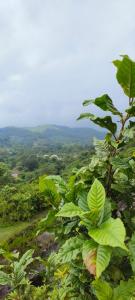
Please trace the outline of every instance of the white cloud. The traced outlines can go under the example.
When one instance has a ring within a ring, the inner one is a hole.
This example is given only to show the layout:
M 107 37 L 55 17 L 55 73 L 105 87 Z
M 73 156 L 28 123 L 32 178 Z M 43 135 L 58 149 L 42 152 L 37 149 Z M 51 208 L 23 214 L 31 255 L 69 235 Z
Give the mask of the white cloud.
M 8 79 L 9 79 L 9 81 L 17 82 L 20 81 L 18 82 L 22 81 L 22 75 L 18 73 L 19 74 L 15 73 L 17 74 L 11 74 Z
M 123 97 L 120 88 L 118 87 L 114 78 L 114 69 L 110 62 L 114 59 L 118 57 L 119 54 L 126 53 L 135 59 L 135 43 L 134 39 L 135 25 L 134 17 L 135 5 L 134 0 L 115 0 L 111 1 L 105 0 L 100 1 L 84 0 L 37 0 L 6 0 L 0 2 L 0 35 L 1 39 L 0 56 L 0 126 L 9 125 L 26 125 L 45 123 L 75 124 L 75 119 L 81 110 L 81 103 L 84 98 L 97 96 L 104 92 L 109 92 L 116 102 L 118 98 L 120 108 L 124 108 Z

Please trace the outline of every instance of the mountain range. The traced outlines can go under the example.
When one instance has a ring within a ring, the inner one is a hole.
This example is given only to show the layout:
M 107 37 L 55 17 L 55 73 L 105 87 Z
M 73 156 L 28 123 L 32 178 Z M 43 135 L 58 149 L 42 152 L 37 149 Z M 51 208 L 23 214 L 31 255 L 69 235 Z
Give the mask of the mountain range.
M 0 146 L 10 146 L 14 144 L 20 144 L 27 145 L 31 146 L 41 144 L 49 144 L 53 145 L 54 144 L 75 143 L 83 145 L 91 143 L 94 137 L 101 139 L 104 137 L 105 133 L 101 131 L 99 131 L 93 128 L 70 127 L 54 125 L 42 125 L 44 126 L 29 127 L 25 127 L 21 128 L 17 127 L 8 127 L 0 128 Z

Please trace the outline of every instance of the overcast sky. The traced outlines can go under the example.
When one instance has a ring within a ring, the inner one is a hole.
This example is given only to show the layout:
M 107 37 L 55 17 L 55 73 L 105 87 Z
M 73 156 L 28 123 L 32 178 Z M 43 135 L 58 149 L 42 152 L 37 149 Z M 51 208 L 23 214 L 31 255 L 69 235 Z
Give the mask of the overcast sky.
M 135 0 L 112 0 L 114 1 L 103 0 L 4 0 L 0 2 L 0 127 L 9 125 L 22 126 L 32 126 L 42 124 L 62 124 L 72 126 L 76 126 L 76 118 L 83 109 L 81 104 L 83 100 L 90 97 L 94 98 L 106 92 L 114 99 L 115 104 L 118 103 L 118 107 L 122 110 L 125 104 L 125 98 L 122 97 L 121 89 L 117 84 L 114 76 L 115 70 L 111 62 L 121 54 L 128 54 L 131 58 L 135 59 Z M 86 124 L 82 122 L 80 126 Z M 92 107 L 92 111 L 96 112 Z

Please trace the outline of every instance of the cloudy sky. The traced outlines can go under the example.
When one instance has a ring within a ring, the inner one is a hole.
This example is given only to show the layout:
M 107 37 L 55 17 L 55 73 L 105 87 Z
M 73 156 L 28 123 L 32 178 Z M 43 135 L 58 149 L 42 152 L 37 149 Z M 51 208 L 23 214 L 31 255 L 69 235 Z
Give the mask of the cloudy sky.
M 125 104 L 125 98 L 123 98 L 120 87 L 118 86 L 114 77 L 115 71 L 111 61 L 116 58 L 121 54 L 127 54 L 135 59 L 135 0 L 115 0 L 111 1 L 105 0 L 17 0 L 5 0 L 0 2 L 0 127 L 9 125 L 22 126 L 32 126 L 42 124 L 62 124 L 72 126 L 77 125 L 75 119 L 83 109 L 81 105 L 83 99 L 96 97 L 107 91 L 114 100 L 115 104 L 117 103 L 119 108 L 123 109 Z

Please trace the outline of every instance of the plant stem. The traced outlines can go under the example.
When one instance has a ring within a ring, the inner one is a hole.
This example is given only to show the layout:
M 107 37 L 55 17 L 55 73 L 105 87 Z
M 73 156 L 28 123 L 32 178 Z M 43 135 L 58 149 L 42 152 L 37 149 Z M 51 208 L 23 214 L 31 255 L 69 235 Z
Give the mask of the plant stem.
M 106 188 L 107 192 L 107 196 L 111 195 L 110 194 L 112 181 L 114 172 L 113 169 L 113 167 L 110 161 L 109 161 L 108 165 L 109 163 L 107 178 L 107 187 Z M 112 149 L 114 150 L 110 155 L 109 159 L 115 156 L 117 151 L 116 149 Z
M 110 161 L 109 164 L 109 165 L 107 177 L 107 196 L 111 195 L 110 194 L 112 181 L 113 179 L 113 173 L 114 175 L 113 167 Z M 126 115 L 121 118 L 121 124 L 122 124 L 119 134 L 117 138 L 115 136 L 115 140 L 119 143 L 122 138 L 125 126 L 126 123 L 129 118 L 128 112 Z M 111 152 L 113 153 L 110 153 L 110 155 L 109 159 L 113 157 L 117 154 L 117 149 L 113 149 L 115 150 Z M 132 101 L 134 100 L 132 99 L 131 99 Z
M 125 129 L 125 124 L 129 118 L 129 114 L 127 113 L 126 115 L 122 117 L 121 121 L 122 125 L 117 139 L 117 142 L 121 142 L 120 141 L 123 135 L 124 127 Z

